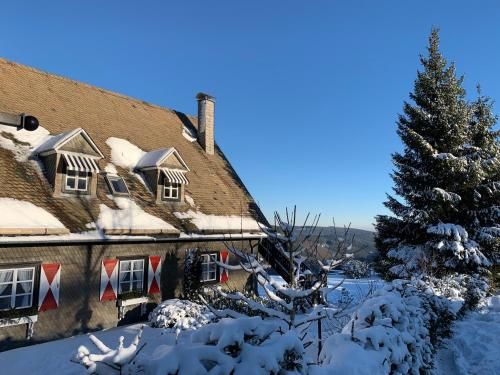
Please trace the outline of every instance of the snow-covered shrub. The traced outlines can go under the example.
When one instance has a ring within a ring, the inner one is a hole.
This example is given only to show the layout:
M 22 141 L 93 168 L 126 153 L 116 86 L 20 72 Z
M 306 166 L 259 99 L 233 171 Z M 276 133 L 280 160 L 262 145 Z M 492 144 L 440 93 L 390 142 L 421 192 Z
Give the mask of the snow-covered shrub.
M 366 262 L 359 260 L 354 259 L 350 258 L 343 264 L 342 268 L 346 277 L 351 278 L 361 278 L 369 276 L 370 272 L 370 267 Z
M 396 280 L 390 284 L 374 293 L 372 297 L 363 303 L 340 334 L 331 336 L 326 342 L 320 357 L 323 368 L 317 368 L 313 373 L 385 374 L 419 374 L 428 370 L 432 367 L 433 348 L 432 331 L 434 325 L 444 313 L 453 314 L 447 304 L 431 293 L 427 294 L 421 290 L 415 282 Z M 450 320 L 447 323 L 449 329 Z
M 205 307 L 196 303 L 183 300 L 173 299 L 162 302 L 149 314 L 149 321 L 152 327 L 159 328 L 165 328 L 170 329 L 178 333 L 182 330 L 197 329 L 213 321 L 214 315 Z
M 91 339 L 102 354 L 92 354 L 88 348 L 80 346 L 76 359 L 88 369 L 90 373 L 100 375 L 117 374 L 166 375 L 229 374 L 237 375 L 246 374 L 307 374 L 307 365 L 303 359 L 304 349 L 300 340 L 293 331 L 282 335 L 277 332 L 278 324 L 264 321 L 259 317 L 252 318 L 223 319 L 219 322 L 205 326 L 193 333 L 190 341 L 172 345 L 159 345 L 152 354 L 140 353 L 140 349 L 147 343 L 142 343 L 140 333 L 129 347 L 123 347 L 123 338 L 121 338 L 117 349 L 111 349 L 91 335 Z

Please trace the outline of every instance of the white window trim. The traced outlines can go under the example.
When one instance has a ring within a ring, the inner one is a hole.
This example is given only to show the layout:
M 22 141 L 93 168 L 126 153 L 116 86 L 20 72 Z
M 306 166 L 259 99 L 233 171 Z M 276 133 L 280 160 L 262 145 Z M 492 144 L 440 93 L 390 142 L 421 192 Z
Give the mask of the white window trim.
M 75 170 L 75 176 L 68 176 L 68 169 L 65 174 L 65 182 L 64 186 L 66 191 L 80 191 L 84 192 L 88 191 L 89 179 L 89 177 L 88 172 L 80 172 Z M 69 186 L 67 182 L 68 177 L 69 178 L 73 178 L 75 181 L 75 186 L 74 188 Z M 85 180 L 85 189 L 82 189 L 78 188 L 78 185 L 80 180 Z M 79 175 L 81 174 L 86 174 L 83 176 Z
M 12 282 L 0 283 L 1 284 L 12 284 L 12 289 L 10 297 L 11 297 L 11 303 L 9 308 L 0 310 L 1 311 L 5 311 L 13 309 L 12 306 L 14 306 L 14 309 L 25 309 L 33 307 L 33 297 L 35 286 L 34 280 L 35 278 L 35 267 L 20 267 L 18 268 L 10 268 L 0 269 L 0 271 L 13 271 Z M 32 286 L 30 293 L 17 293 L 17 286 L 18 282 L 17 277 L 19 270 L 32 270 L 32 275 L 31 280 L 23 280 L 18 283 L 26 282 L 30 282 Z M 15 307 L 15 301 L 17 296 L 23 296 L 28 294 L 30 297 L 30 302 L 28 306 Z
M 172 183 L 166 180 L 163 186 L 163 198 L 168 199 L 174 200 L 178 200 L 180 195 L 181 186 L 177 183 Z M 176 192 L 176 196 L 175 197 L 172 195 L 174 191 Z M 167 196 L 167 192 L 168 190 L 169 194 Z
M 140 290 L 136 289 L 130 289 L 133 283 L 132 278 L 133 271 L 138 271 L 138 269 L 133 268 L 133 264 L 137 262 L 142 262 L 142 279 L 141 281 L 142 287 L 140 291 L 144 291 L 145 289 L 144 281 L 145 269 L 145 262 L 144 258 L 139 258 L 135 259 L 128 259 L 120 260 L 119 264 L 118 283 L 118 294 L 127 293 Z M 121 273 L 130 273 L 130 280 L 125 282 L 121 281 Z M 122 264 L 130 261 L 131 265 L 130 270 L 122 271 Z M 122 289 L 122 284 L 129 284 L 129 289 L 124 291 Z
M 201 282 L 205 282 L 216 281 L 217 279 L 217 253 L 208 253 L 204 254 L 201 254 L 201 273 L 200 278 L 201 276 Z M 210 264 L 214 264 L 215 265 L 215 269 L 213 278 L 210 278 L 210 273 L 209 268 Z M 204 278 L 204 267 L 208 268 L 207 269 L 206 274 L 209 276 L 206 278 Z M 212 256 L 215 258 L 215 262 L 210 262 L 210 257 Z M 205 259 L 209 259 L 206 262 Z

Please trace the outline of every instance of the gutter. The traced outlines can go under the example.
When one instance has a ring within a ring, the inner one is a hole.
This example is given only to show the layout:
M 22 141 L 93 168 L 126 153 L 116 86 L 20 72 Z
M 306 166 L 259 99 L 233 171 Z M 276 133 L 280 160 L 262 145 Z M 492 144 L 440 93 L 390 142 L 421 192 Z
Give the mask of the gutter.
M 60 240 L 56 239 L 38 240 L 2 241 L 0 238 L 0 248 L 34 247 L 57 246 L 106 245 L 130 245 L 160 243 L 183 243 L 206 242 L 233 241 L 250 240 L 254 240 L 266 238 L 267 234 L 222 234 L 220 235 L 214 235 L 194 237 L 189 236 L 181 237 L 172 237 L 156 238 L 152 237 L 126 238 L 115 238 L 65 239 Z

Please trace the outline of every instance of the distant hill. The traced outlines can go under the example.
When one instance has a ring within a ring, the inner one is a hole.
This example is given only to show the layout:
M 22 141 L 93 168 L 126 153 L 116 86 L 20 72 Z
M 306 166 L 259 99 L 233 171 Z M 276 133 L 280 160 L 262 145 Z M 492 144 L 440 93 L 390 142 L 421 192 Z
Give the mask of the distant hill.
M 376 257 L 377 253 L 374 242 L 374 238 L 375 232 L 360 229 L 350 228 L 347 236 L 349 241 L 354 236 L 353 246 L 351 251 L 356 259 L 361 259 L 367 261 L 371 261 Z M 320 242 L 319 240 L 320 247 L 320 251 L 325 256 L 330 252 L 329 250 L 335 249 L 337 244 L 337 239 L 342 240 L 344 236 L 344 228 L 326 227 L 318 227 L 316 230 L 316 236 L 321 230 Z M 300 228 L 295 229 L 300 233 Z

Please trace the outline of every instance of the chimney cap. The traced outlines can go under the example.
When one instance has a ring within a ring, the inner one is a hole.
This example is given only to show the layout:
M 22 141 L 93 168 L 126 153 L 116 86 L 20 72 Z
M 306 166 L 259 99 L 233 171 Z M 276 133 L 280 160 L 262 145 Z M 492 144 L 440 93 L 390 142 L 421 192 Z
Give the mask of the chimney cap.
M 215 102 L 215 97 L 212 96 L 208 94 L 201 92 L 200 92 L 196 95 L 196 99 L 199 101 L 204 100 L 209 100 L 213 102 Z

